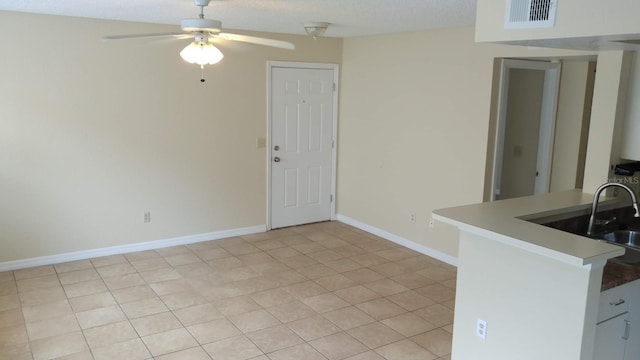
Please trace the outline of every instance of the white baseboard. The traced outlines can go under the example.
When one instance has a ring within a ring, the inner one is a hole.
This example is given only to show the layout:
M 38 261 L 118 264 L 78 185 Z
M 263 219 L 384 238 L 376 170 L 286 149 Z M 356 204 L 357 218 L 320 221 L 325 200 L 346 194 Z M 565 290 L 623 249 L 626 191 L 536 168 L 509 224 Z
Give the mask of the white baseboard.
M 264 232 L 267 230 L 266 225 L 258 225 L 256 226 L 226 230 L 208 233 L 191 235 L 153 241 L 101 248 L 66 253 L 11 261 L 0 262 L 0 272 L 20 269 L 38 266 L 55 264 L 98 257 L 142 251 L 196 243 Z M 454 257 L 375 227 L 337 213 L 336 220 L 345 223 L 383 238 L 454 266 L 457 266 L 457 259 Z
M 378 236 L 418 252 L 457 267 L 457 258 L 439 251 L 417 243 L 375 227 L 359 221 L 340 214 L 339 213 L 336 217 L 338 221 L 342 222 L 362 230 Z
M 226 230 L 208 233 L 191 235 L 153 241 L 102 248 L 79 251 L 53 255 L 10 261 L 4 262 L 0 262 L 0 272 L 38 266 L 55 264 L 98 257 L 141 251 L 157 249 L 180 245 L 184 245 L 206 241 L 222 239 L 232 237 L 264 232 L 266 231 L 266 225 L 258 225 L 256 226 Z

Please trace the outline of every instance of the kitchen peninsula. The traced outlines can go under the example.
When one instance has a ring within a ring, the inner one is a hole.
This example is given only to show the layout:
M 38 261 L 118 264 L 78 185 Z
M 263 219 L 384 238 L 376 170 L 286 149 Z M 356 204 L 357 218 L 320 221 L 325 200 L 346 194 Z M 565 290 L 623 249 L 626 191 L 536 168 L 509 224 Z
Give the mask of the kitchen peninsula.
M 456 226 L 459 230 L 458 272 L 452 358 L 456 360 L 500 359 L 535 359 L 592 360 L 604 268 L 608 259 L 624 254 L 624 248 L 537 224 L 532 220 L 589 210 L 594 195 L 577 190 L 436 210 L 432 213 L 434 219 Z M 486 324 L 483 339 L 477 328 L 483 320 Z

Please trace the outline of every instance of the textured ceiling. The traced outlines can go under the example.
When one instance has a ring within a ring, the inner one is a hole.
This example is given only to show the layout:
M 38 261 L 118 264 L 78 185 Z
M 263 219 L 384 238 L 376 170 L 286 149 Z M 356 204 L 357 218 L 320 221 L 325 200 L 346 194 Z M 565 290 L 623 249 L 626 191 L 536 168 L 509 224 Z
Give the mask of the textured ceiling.
M 471 26 L 475 23 L 476 0 L 213 0 L 205 10 L 206 17 L 222 21 L 224 28 L 294 34 L 304 34 L 303 23 L 311 21 L 319 21 L 332 23 L 325 35 L 332 37 L 347 37 L 413 31 L 435 28 Z M 94 18 L 177 25 L 184 18 L 193 18 L 197 16 L 198 10 L 191 0 L 0 0 L 0 10 Z

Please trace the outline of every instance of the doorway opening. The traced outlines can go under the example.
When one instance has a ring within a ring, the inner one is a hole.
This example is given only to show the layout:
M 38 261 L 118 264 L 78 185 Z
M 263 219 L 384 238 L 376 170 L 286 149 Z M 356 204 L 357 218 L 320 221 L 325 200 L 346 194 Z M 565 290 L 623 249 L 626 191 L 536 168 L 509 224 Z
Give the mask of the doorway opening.
M 575 59 L 560 61 L 517 59 L 496 59 L 494 70 L 494 88 L 492 106 L 492 125 L 490 129 L 484 201 L 490 201 L 578 188 L 582 186 L 593 85 L 595 77 L 595 62 L 588 59 Z

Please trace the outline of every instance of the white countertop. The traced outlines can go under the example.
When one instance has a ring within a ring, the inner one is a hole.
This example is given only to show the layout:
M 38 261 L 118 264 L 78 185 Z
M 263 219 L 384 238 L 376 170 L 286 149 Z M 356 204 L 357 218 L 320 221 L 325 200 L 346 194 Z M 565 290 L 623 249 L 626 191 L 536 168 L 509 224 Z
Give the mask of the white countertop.
M 433 215 L 434 219 L 456 226 L 461 230 L 493 239 L 525 250 L 568 263 L 579 266 L 591 264 L 624 254 L 624 248 L 544 226 L 522 219 L 529 219 L 550 216 L 589 208 L 593 199 L 593 194 L 584 193 L 579 189 L 562 192 L 517 198 L 491 202 L 434 210 Z

